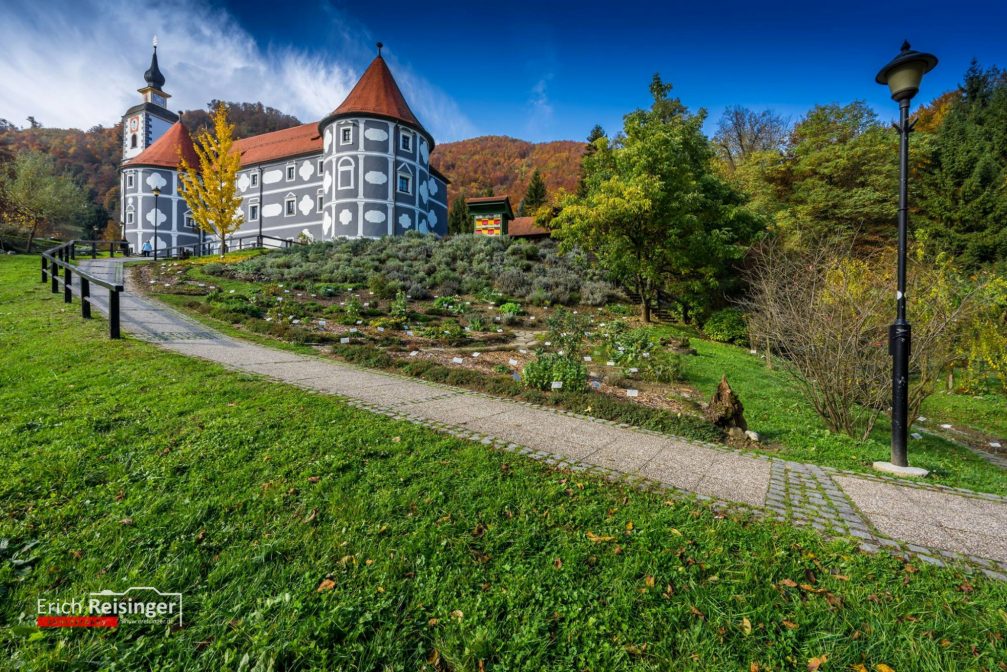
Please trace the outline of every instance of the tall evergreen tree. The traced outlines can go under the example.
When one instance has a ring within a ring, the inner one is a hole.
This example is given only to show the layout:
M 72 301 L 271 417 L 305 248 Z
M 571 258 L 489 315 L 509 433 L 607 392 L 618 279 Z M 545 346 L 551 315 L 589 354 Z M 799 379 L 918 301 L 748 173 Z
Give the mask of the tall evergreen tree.
M 578 182 L 577 194 L 580 198 L 586 196 L 586 184 L 584 176 L 585 170 L 585 160 L 589 159 L 598 150 L 597 142 L 603 138 L 607 137 L 604 130 L 601 126 L 596 124 L 592 129 L 587 137 L 587 142 L 581 164 L 581 176 Z
M 1007 261 L 1007 158 L 1007 73 L 995 67 L 984 69 L 973 61 L 958 92 L 932 138 L 929 167 L 922 172 L 917 203 L 921 212 L 915 219 L 917 234 L 932 252 L 945 251 L 956 256 L 966 267 L 975 268 L 986 263 Z
M 448 219 L 448 233 L 452 235 L 472 233 L 474 229 L 474 224 L 469 214 L 464 195 L 459 194 L 454 200 L 451 206 Z
M 533 173 L 531 180 L 528 186 L 524 197 L 519 206 L 519 216 L 530 216 L 541 206 L 545 204 L 547 200 L 547 188 L 539 170 L 537 168 Z

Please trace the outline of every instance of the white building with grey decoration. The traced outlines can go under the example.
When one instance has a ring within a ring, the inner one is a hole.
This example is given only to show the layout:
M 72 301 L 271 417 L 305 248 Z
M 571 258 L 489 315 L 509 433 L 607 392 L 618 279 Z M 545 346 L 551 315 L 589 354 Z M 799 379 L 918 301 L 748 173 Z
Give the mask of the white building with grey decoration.
M 235 236 L 262 235 L 288 240 L 328 241 L 337 237 L 374 238 L 414 231 L 439 235 L 447 234 L 447 179 L 428 164 L 435 141 L 411 111 L 379 50 L 377 55 L 344 101 L 320 121 L 234 141 L 234 149 L 241 157 L 237 182 L 244 222 Z M 135 252 L 147 241 L 154 245 L 155 217 L 159 250 L 194 244 L 207 237 L 198 230 L 179 191 L 178 158 L 180 152 L 191 165 L 196 162 L 192 139 L 178 116 L 167 109 L 168 94 L 164 92 L 165 79 L 158 67 L 156 41 L 151 64 L 144 77 L 146 85 L 139 90 L 143 102 L 129 109 L 123 117 L 123 161 L 121 165 L 121 219 L 124 236 Z

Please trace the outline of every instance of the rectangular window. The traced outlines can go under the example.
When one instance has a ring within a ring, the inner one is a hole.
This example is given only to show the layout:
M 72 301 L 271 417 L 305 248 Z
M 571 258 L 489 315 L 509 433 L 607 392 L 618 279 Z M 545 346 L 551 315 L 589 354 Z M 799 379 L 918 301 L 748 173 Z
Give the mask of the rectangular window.
M 319 177 L 322 177 L 324 170 L 324 161 L 323 159 L 319 159 L 317 165 L 317 172 Z
M 295 215 L 296 211 L 295 198 L 291 197 L 286 199 L 285 204 L 285 216 L 291 216 Z
M 405 131 L 400 131 L 400 149 L 407 152 L 412 152 L 412 134 Z
M 250 175 L 250 183 L 252 187 L 257 187 L 259 178 L 258 171 L 253 171 Z
M 127 187 L 129 188 L 133 188 L 134 186 L 134 175 L 130 172 L 129 174 L 128 172 L 126 179 Z
M 134 220 L 134 212 L 130 211 L 126 213 L 126 223 L 129 224 L 133 224 Z
M 184 227 L 187 229 L 196 229 L 195 224 L 193 219 L 191 215 L 185 215 L 184 220 Z
M 316 206 L 317 212 L 322 212 L 323 208 L 323 190 L 318 190 L 316 198 Z
M 352 140 L 352 128 L 349 126 L 345 126 L 340 129 L 341 135 L 341 144 L 350 144 Z
M 295 178 L 295 172 L 296 164 L 289 164 L 286 169 L 286 181 L 293 181 Z
M 259 206 L 257 203 L 249 204 L 249 210 L 248 221 L 257 221 L 259 218 Z
M 398 191 L 407 194 L 411 194 L 411 175 L 399 173 L 398 178 Z

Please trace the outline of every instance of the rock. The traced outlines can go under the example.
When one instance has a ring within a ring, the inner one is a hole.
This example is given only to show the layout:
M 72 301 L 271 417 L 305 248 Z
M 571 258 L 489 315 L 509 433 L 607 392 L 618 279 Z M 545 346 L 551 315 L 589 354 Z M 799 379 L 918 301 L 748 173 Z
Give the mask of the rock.
M 725 376 L 723 376 L 711 401 L 705 410 L 704 415 L 707 420 L 717 426 L 726 429 L 737 428 L 744 432 L 748 429 L 747 424 L 743 416 L 743 405 L 730 387 Z
M 746 439 L 747 435 L 746 431 L 740 428 L 736 427 L 731 427 L 728 431 L 729 438 L 739 441 Z
M 745 431 L 745 436 L 750 440 L 757 443 L 760 442 L 760 437 L 756 432 L 751 430 Z

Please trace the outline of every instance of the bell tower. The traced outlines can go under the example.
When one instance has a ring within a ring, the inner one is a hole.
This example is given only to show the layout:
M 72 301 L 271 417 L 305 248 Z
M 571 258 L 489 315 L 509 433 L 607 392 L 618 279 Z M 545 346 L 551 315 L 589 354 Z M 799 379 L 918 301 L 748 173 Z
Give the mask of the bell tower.
M 138 90 L 142 97 L 142 102 L 130 108 L 123 116 L 123 160 L 135 157 L 161 137 L 180 117 L 167 109 L 167 99 L 171 96 L 163 91 L 165 79 L 158 66 L 157 51 L 157 36 L 153 37 L 153 51 L 150 68 L 144 73 L 145 86 Z

